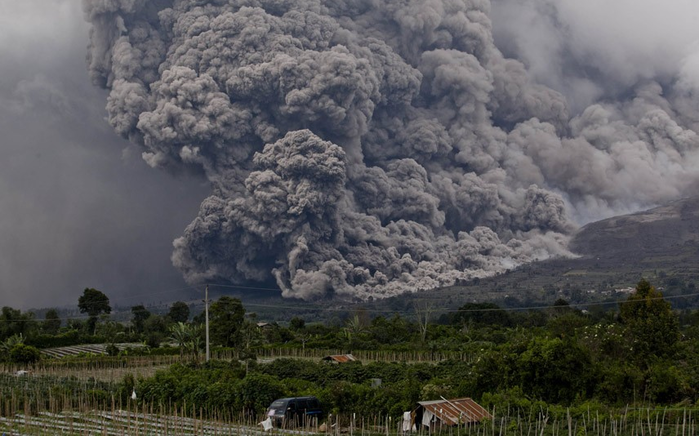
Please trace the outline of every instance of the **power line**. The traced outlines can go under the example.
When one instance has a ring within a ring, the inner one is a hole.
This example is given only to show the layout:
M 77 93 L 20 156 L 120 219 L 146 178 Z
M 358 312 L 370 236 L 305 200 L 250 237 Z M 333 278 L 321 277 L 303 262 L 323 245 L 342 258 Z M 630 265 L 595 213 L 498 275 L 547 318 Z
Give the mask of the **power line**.
M 649 300 L 654 301 L 660 300 L 675 299 L 699 296 L 699 293 L 692 293 L 683 295 L 663 297 L 658 297 L 634 301 L 630 301 L 625 300 L 581 303 L 570 304 L 566 306 L 543 305 L 505 308 L 483 308 L 465 309 L 455 308 L 434 308 L 433 311 L 443 313 L 481 313 L 501 311 L 510 312 L 518 312 L 560 308 L 564 308 L 568 307 L 573 308 L 585 307 L 593 305 L 617 305 L 627 303 L 641 303 Z M 388 312 L 402 314 L 412 313 L 412 309 L 398 310 L 394 310 L 374 309 L 361 307 L 347 308 L 341 308 L 285 305 L 250 303 L 243 303 L 244 307 L 255 307 L 277 309 L 288 309 L 306 311 L 331 312 L 340 313 L 348 312 L 359 309 L 366 312 L 375 313 L 386 313 Z M 0 319 L 0 323 L 4 322 L 7 323 L 42 322 L 47 320 L 45 319 L 34 319 L 14 320 Z M 54 318 L 63 321 L 68 321 L 76 319 L 89 319 L 89 315 L 79 315 L 65 318 Z M 165 303 L 154 307 L 166 305 Z
M 182 287 L 174 288 L 156 292 L 150 292 L 130 295 L 121 297 L 117 300 L 114 300 L 115 305 L 120 305 L 123 300 L 133 300 L 142 297 L 150 297 L 160 295 L 166 295 L 175 293 L 180 291 L 191 290 L 199 292 L 203 292 L 203 288 L 208 284 L 201 284 L 199 285 L 193 285 Z M 236 285 L 209 284 L 210 287 L 226 288 L 246 290 L 257 290 L 275 292 L 280 292 L 280 289 L 267 287 L 259 287 Z
M 242 289 L 257 290 L 261 290 L 278 292 L 282 291 L 278 288 L 260 287 L 243 286 L 239 285 L 231 285 L 213 284 L 208 285 L 212 287 L 233 288 Z

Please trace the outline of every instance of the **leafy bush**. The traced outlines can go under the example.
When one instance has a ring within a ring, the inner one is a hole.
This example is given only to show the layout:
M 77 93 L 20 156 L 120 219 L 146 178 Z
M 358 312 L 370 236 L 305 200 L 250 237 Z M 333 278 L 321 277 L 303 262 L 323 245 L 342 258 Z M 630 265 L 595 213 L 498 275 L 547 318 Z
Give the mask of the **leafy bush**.
M 202 365 L 194 363 L 190 364 L 175 364 L 166 370 L 158 371 L 154 377 L 139 380 L 138 387 L 141 393 L 139 400 L 154 404 L 195 405 L 210 411 L 225 411 L 229 413 L 233 410 L 242 410 L 243 403 L 238 400 L 241 394 L 238 388 L 240 381 L 245 376 L 245 371 L 241 364 L 236 362 L 211 361 Z
M 238 385 L 238 397 L 244 412 L 250 412 L 261 413 L 276 399 L 284 396 L 285 394 L 282 384 L 278 378 L 269 375 L 252 373 L 242 379 Z
M 654 403 L 668 404 L 680 401 L 691 395 L 689 383 L 684 379 L 677 367 L 661 363 L 650 367 L 647 373 L 646 380 L 647 397 Z
M 14 345 L 10 350 L 9 357 L 11 362 L 15 363 L 24 364 L 31 364 L 36 362 L 40 360 L 41 356 L 40 351 L 36 347 L 24 344 L 19 343 Z
M 569 404 L 576 398 L 588 398 L 594 375 L 593 367 L 588 351 L 580 346 L 577 342 L 568 339 L 564 340 L 557 338 L 550 339 L 544 338 L 537 338 L 530 343 L 526 351 L 519 356 L 516 369 L 518 379 L 525 393 L 551 402 Z

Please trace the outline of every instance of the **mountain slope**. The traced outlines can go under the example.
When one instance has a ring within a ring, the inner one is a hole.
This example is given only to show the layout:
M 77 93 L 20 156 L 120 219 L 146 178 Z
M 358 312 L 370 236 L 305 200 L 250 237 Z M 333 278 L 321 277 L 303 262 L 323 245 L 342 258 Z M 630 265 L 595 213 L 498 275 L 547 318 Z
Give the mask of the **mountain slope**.
M 527 306 L 552 303 L 558 298 L 564 298 L 573 303 L 583 304 L 604 303 L 614 308 L 614 302 L 625 296 L 614 292 L 618 289 L 633 287 L 643 276 L 664 290 L 666 296 L 672 296 L 674 307 L 699 307 L 699 299 L 693 295 L 699 284 L 699 197 L 675 201 L 647 211 L 601 220 L 582 227 L 572 239 L 570 247 L 579 257 L 571 259 L 552 259 L 525 265 L 501 275 L 432 291 L 400 297 L 375 303 L 378 307 L 396 310 L 407 310 L 418 301 L 432 301 L 439 308 L 455 308 L 467 302 L 492 301 L 511 306 Z
M 660 255 L 676 256 L 690 248 L 699 247 L 699 197 L 676 201 L 650 210 L 629 215 L 611 218 L 586 225 L 577 233 L 571 243 L 571 250 L 585 256 L 595 256 L 606 259 L 621 255 L 635 260 L 652 259 Z

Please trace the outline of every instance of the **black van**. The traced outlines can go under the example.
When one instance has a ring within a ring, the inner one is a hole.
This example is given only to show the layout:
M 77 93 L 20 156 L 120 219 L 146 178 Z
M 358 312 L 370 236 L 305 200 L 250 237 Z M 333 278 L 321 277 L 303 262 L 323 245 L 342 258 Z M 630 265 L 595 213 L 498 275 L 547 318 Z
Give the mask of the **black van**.
M 271 418 L 275 427 L 285 427 L 287 428 L 296 426 L 313 425 L 321 418 L 322 414 L 320 403 L 316 397 L 310 396 L 304 397 L 283 398 L 274 401 L 267 410 L 267 416 Z

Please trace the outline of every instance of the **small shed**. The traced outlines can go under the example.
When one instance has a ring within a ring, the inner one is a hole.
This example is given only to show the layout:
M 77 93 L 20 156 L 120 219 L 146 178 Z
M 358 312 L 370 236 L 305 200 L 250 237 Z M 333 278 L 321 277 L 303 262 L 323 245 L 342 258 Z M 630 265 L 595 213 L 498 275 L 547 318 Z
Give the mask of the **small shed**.
M 337 364 L 342 363 L 354 362 L 357 359 L 351 354 L 343 354 L 339 355 L 330 355 L 323 358 L 322 360 L 328 362 Z
M 492 415 L 484 408 L 470 398 L 459 398 L 457 399 L 443 399 L 439 400 L 418 402 L 418 406 L 414 413 L 414 422 L 430 428 L 438 428 L 442 426 L 449 426 L 475 424 L 486 418 L 492 418 Z

